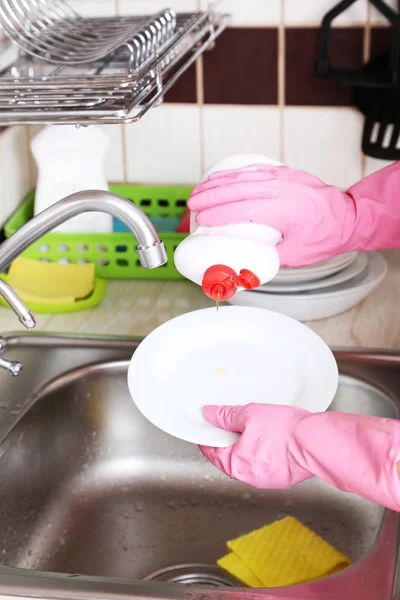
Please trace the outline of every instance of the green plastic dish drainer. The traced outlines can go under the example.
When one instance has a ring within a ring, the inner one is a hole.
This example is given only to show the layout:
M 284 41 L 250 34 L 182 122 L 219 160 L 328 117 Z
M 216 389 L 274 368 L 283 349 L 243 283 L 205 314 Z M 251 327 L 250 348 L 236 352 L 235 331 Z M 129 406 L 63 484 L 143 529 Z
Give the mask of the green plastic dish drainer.
M 183 278 L 174 267 L 173 257 L 176 246 L 187 236 L 176 233 L 159 233 L 160 237 L 164 243 L 168 258 L 168 263 L 160 268 L 148 270 L 141 267 L 136 252 L 136 242 L 131 233 L 92 234 L 76 234 L 50 233 L 28 248 L 23 254 L 26 258 L 63 263 L 75 263 L 90 262 L 94 263 L 96 276 L 105 279 L 132 279 L 179 280 Z M 110 191 L 129 199 L 151 217 L 183 217 L 192 186 L 154 186 L 121 184 L 110 186 Z M 9 237 L 19 229 L 33 217 L 35 192 L 31 191 L 4 226 L 5 237 Z

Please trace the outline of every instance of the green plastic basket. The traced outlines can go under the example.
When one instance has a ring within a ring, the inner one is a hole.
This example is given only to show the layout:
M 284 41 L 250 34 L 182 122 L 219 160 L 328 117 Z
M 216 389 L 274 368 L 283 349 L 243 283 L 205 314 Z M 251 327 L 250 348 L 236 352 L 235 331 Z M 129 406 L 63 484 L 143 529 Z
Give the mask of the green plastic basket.
M 173 258 L 176 247 L 187 236 L 176 233 L 161 233 L 160 237 L 164 243 L 168 258 L 168 263 L 160 268 L 148 270 L 141 267 L 136 252 L 136 242 L 131 233 L 92 234 L 76 234 L 50 233 L 28 248 L 23 255 L 28 258 L 63 263 L 94 262 L 97 277 L 108 279 L 134 279 L 177 280 L 183 278 L 175 268 Z M 110 191 L 129 199 L 139 207 L 150 217 L 183 217 L 192 187 L 186 186 L 155 186 L 122 184 L 110 186 Z M 33 217 L 35 192 L 32 191 L 4 226 L 5 237 L 9 237 L 19 229 Z

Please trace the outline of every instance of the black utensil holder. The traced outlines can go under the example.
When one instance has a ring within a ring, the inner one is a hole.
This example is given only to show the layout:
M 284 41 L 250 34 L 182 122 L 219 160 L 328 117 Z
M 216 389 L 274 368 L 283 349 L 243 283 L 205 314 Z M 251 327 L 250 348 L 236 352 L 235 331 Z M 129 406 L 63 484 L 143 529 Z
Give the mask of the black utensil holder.
M 368 0 L 388 21 L 391 25 L 389 29 L 390 41 L 390 47 L 388 65 L 386 69 L 381 72 L 370 73 L 365 71 L 365 69 L 355 70 L 332 67 L 330 60 L 331 28 L 332 22 L 358 0 L 341 0 L 338 4 L 327 13 L 324 17 L 321 24 L 319 44 L 319 53 L 317 58 L 316 73 L 319 77 L 349 86 L 376 87 L 382 88 L 389 87 L 396 85 L 399 81 L 400 47 L 400 11 L 396 12 L 382 0 Z

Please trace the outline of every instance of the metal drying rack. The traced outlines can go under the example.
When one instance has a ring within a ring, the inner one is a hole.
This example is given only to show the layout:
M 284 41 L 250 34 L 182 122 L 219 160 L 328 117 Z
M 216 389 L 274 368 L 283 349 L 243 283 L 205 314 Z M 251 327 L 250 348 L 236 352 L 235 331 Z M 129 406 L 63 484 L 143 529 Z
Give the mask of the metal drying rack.
M 176 13 L 171 9 L 166 9 L 152 17 L 143 20 L 143 26 L 138 30 L 139 23 L 131 19 L 114 19 L 83 18 L 63 0 L 2 0 L 0 4 L 0 23 L 9 36 L 21 48 L 33 56 L 48 62 L 59 64 L 78 64 L 98 61 L 117 51 L 122 45 L 132 46 L 132 52 L 141 51 L 139 45 L 135 47 L 135 39 L 142 37 L 147 49 L 152 50 L 155 42 L 159 42 L 174 31 L 176 24 Z
M 161 103 L 165 94 L 188 68 L 208 49 L 212 48 L 216 39 L 228 25 L 229 16 L 212 12 L 177 14 L 171 9 L 166 9 L 156 15 L 149 17 L 86 18 L 75 16 L 81 31 L 122 32 L 118 42 L 111 41 L 107 49 L 104 43 L 101 47 L 70 45 L 63 57 L 60 53 L 70 38 L 73 24 L 70 15 L 52 26 L 46 37 L 39 36 L 40 44 L 18 29 L 14 32 L 4 27 L 14 41 L 7 41 L 0 50 L 0 126 L 27 124 L 75 124 L 79 125 L 127 123 L 137 122 L 152 107 Z M 71 33 L 69 38 L 60 36 L 61 26 Z M 87 57 L 97 51 L 96 60 L 87 62 Z M 27 31 L 31 34 L 35 26 L 30 22 Z M 50 39 L 57 40 L 57 45 L 49 46 Z M 0 21 L 4 24 L 4 14 L 0 14 Z

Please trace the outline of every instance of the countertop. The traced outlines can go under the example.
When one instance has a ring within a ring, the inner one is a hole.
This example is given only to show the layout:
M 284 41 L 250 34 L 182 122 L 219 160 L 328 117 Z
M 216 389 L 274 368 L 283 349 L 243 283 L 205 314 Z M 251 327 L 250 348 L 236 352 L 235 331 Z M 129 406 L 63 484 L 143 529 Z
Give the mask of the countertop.
M 131 281 L 109 281 L 106 296 L 97 308 L 73 314 L 55 315 L 37 314 L 37 331 L 58 333 L 101 334 L 107 335 L 145 336 L 156 327 L 166 321 L 185 312 L 212 306 L 212 302 L 206 298 L 199 287 L 188 282 Z M 400 249 L 383 253 L 389 264 L 388 275 L 380 287 L 363 302 L 350 311 L 329 319 L 306 323 L 331 346 L 385 349 L 400 349 Z M 0 308 L 0 333 L 15 332 L 24 330 L 18 320 L 9 309 Z

